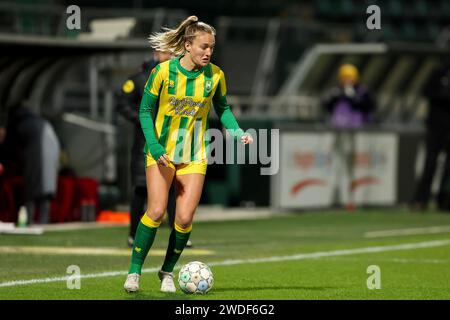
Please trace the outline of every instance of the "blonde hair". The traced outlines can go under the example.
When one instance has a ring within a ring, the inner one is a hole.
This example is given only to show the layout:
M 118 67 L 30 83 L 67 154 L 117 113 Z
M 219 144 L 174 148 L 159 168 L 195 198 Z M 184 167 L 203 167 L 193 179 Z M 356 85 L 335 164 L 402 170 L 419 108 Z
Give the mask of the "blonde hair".
M 346 79 L 349 79 L 356 83 L 357 82 L 359 81 L 359 72 L 357 68 L 354 65 L 350 64 L 344 64 L 339 68 L 338 75 L 339 80 L 342 81 Z
M 211 26 L 198 20 L 197 16 L 190 16 L 183 21 L 176 29 L 163 28 L 164 32 L 156 32 L 148 37 L 151 47 L 155 50 L 169 52 L 176 56 L 182 56 L 185 52 L 184 43 L 188 41 L 191 42 L 195 38 L 196 32 L 205 32 L 216 36 L 216 30 Z

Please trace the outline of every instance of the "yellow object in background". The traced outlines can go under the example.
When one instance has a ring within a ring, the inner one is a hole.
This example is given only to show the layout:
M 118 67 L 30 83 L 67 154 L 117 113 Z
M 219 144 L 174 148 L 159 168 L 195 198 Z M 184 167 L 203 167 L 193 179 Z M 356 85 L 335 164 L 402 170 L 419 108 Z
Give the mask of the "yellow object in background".
M 135 86 L 133 81 L 132 80 L 128 80 L 123 84 L 122 89 L 125 93 L 129 93 L 133 91 Z

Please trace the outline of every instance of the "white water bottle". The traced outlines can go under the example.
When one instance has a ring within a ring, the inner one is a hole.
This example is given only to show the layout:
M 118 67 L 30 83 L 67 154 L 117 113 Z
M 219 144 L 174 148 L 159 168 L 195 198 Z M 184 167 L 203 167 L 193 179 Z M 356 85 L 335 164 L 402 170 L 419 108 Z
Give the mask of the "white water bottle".
M 23 228 L 27 227 L 28 218 L 27 211 L 27 210 L 25 206 L 21 206 L 19 209 L 18 216 L 18 222 L 17 224 L 19 228 Z

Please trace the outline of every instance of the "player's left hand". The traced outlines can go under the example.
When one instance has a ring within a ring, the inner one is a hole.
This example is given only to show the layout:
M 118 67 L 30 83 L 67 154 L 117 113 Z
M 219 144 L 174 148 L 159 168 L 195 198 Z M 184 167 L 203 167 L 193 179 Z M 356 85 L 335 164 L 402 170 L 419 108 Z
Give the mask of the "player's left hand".
M 245 134 L 245 135 L 241 137 L 241 141 L 244 145 L 253 143 L 253 139 L 251 135 L 247 134 Z

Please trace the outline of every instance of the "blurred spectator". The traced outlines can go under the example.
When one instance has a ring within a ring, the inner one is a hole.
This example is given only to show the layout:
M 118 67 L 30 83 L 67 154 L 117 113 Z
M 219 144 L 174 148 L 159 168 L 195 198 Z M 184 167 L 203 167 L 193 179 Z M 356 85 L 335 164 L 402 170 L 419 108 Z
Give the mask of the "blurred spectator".
M 6 159 L 6 150 L 4 144 L 6 136 L 7 116 L 7 108 L 4 106 L 0 106 L 0 176 L 3 175 L 5 169 L 4 167 Z
M 0 126 L 0 176 L 2 176 L 4 172 L 4 165 L 6 158 L 6 152 L 4 149 L 6 148 L 3 146 L 6 136 L 6 128 L 2 126 Z
M 144 61 L 138 72 L 130 77 L 126 80 L 117 96 L 117 111 L 125 118 L 134 124 L 134 139 L 131 152 L 132 156 L 131 161 L 131 169 L 132 187 L 133 191 L 130 208 L 131 220 L 128 239 L 129 246 L 132 247 L 137 227 L 142 216 L 147 202 L 147 194 L 144 151 L 145 139 L 139 120 L 139 108 L 144 88 L 152 69 L 159 63 L 168 60 L 172 57 L 171 53 L 165 52 L 155 51 L 151 60 Z M 169 222 L 171 226 L 174 220 L 175 206 L 174 204 L 175 200 L 173 196 L 169 200 L 168 208 L 169 214 Z
M 337 164 L 339 168 L 338 172 L 340 173 L 336 180 L 338 184 L 343 183 L 348 178 L 347 188 L 348 192 L 348 202 L 346 206 L 350 212 L 355 208 L 354 195 L 351 186 L 354 179 L 354 171 L 353 162 L 355 151 L 355 144 L 353 130 L 360 128 L 372 121 L 373 113 L 376 110 L 375 103 L 366 87 L 359 83 L 359 71 L 354 65 L 348 64 L 344 64 L 339 68 L 338 75 L 338 85 L 330 90 L 325 96 L 323 100 L 323 105 L 330 114 L 330 118 L 329 123 L 333 128 L 338 129 L 336 133 L 335 148 L 338 155 Z M 335 203 L 339 202 L 339 196 L 338 192 L 340 188 L 336 187 L 334 198 Z
M 33 223 L 35 210 L 39 213 L 38 223 L 50 223 L 50 203 L 56 192 L 59 161 L 59 156 L 60 148 L 58 139 L 50 123 L 39 115 L 33 112 L 24 106 L 18 105 L 10 108 L 8 116 L 5 143 L 4 142 L 3 158 L 7 158 L 6 163 L 10 163 L 13 167 L 12 174 L 20 174 L 23 178 L 24 193 L 23 194 L 23 202 L 27 208 L 28 218 L 28 224 Z
M 449 201 L 449 193 L 447 189 L 450 170 L 450 60 L 448 60 L 433 71 L 425 87 L 424 94 L 428 100 L 429 104 L 428 116 L 426 122 L 426 157 L 422 175 L 413 200 L 413 209 L 420 210 L 426 209 L 431 195 L 431 186 L 435 174 L 438 156 L 442 150 L 446 153 L 445 167 L 440 184 L 437 199 L 437 204 L 440 209 L 444 209 L 444 205 Z
M 6 137 L 6 109 L 0 107 L 0 221 L 11 221 L 14 219 L 17 212 L 16 205 L 12 188 L 10 183 L 7 178 L 8 172 L 7 167 L 9 163 L 8 151 L 6 147 L 5 141 Z
M 331 115 L 330 123 L 333 127 L 340 128 L 358 128 L 370 122 L 371 122 L 373 112 L 375 111 L 375 104 L 367 88 L 363 85 L 359 83 L 359 72 L 357 68 L 350 64 L 343 64 L 338 71 L 338 78 L 339 82 L 338 86 L 332 88 L 327 94 L 324 99 L 324 105 L 326 109 Z

